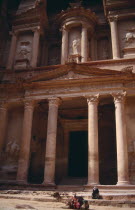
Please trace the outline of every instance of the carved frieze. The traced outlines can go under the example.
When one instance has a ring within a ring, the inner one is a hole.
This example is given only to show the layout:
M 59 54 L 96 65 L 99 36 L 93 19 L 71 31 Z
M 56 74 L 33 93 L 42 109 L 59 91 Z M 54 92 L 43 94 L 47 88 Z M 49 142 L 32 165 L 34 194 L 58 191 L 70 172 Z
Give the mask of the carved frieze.
M 69 71 L 68 73 L 58 78 L 52 80 L 64 80 L 75 79 L 88 78 L 93 77 L 91 76 L 83 75 L 72 72 L 74 71 Z

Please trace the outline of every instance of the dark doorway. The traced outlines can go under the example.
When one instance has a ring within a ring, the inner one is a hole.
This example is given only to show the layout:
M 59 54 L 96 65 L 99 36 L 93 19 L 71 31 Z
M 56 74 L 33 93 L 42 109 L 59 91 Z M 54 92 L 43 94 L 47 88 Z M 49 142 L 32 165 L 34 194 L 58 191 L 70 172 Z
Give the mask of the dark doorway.
M 99 107 L 99 170 L 100 180 L 100 184 L 105 185 L 116 185 L 117 181 L 117 163 L 116 144 L 116 138 L 115 119 L 115 109 L 113 104 L 107 104 L 109 105 L 104 105 Z
M 75 132 L 70 132 L 69 147 L 69 154 L 68 171 L 68 176 L 73 177 L 87 177 L 88 173 L 88 132 L 86 131 L 73 131 Z

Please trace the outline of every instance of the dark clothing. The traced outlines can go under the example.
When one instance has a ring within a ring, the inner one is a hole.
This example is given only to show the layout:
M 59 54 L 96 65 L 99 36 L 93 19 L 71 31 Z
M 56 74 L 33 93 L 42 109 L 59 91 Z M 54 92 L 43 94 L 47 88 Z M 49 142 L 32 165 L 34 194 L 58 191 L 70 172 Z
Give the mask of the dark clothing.
M 99 199 L 99 192 L 98 188 L 94 187 L 93 190 L 92 195 L 92 199 Z

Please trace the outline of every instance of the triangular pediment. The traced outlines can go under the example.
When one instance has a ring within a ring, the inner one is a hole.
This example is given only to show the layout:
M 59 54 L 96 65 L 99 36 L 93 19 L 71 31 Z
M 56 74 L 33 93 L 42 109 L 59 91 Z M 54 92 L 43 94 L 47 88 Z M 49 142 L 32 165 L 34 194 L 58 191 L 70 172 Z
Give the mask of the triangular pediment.
M 114 70 L 104 69 L 103 69 L 92 67 L 86 64 L 82 64 L 70 63 L 72 64 L 61 65 L 60 67 L 50 70 L 44 71 L 44 72 L 37 75 L 26 81 L 29 82 L 34 82 L 55 80 L 59 81 L 58 80 L 82 79 L 89 78 L 96 78 L 110 76 L 124 75 L 127 73 L 123 72 Z

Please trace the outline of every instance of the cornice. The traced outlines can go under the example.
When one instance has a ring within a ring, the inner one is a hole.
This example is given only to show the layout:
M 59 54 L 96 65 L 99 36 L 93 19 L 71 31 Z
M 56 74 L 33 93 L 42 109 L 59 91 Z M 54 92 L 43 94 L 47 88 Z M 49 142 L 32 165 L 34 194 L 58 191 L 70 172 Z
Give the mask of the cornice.
M 24 88 L 27 89 L 44 89 L 55 88 L 59 88 L 63 87 L 64 88 L 69 87 L 73 87 L 78 86 L 78 87 L 94 85 L 100 86 L 98 85 L 103 84 L 108 84 L 108 86 L 112 84 L 120 84 L 124 85 L 125 84 L 129 84 L 131 82 L 135 81 L 135 75 L 114 75 L 112 76 L 105 76 L 101 77 L 99 76 L 91 78 L 78 79 L 60 80 L 55 80 L 45 81 L 30 82 L 25 82 L 24 84 Z
M 85 19 L 91 22 L 93 22 L 93 24 L 97 24 L 98 23 L 98 19 L 94 12 L 93 13 L 90 9 L 86 9 L 83 7 L 74 7 L 72 8 L 68 8 L 68 9 L 64 11 L 65 10 L 60 11 L 62 12 L 56 16 L 56 20 L 57 24 L 62 25 L 60 24 L 64 23 L 67 19 L 75 17 L 79 18 L 79 17 L 83 18 L 81 17 L 87 18 Z
M 87 65 L 83 64 L 84 65 L 73 63 L 68 63 L 70 64 L 63 65 L 58 68 L 55 69 L 50 71 L 44 72 L 33 77 L 27 80 L 27 82 L 31 82 L 52 80 L 52 79 L 59 78 L 64 75 L 68 74 L 70 72 L 74 72 L 72 73 L 76 74 L 91 76 L 98 76 L 102 77 L 110 75 L 124 75 L 128 73 L 114 70 L 106 69 L 102 69 L 94 67 L 91 67 Z

